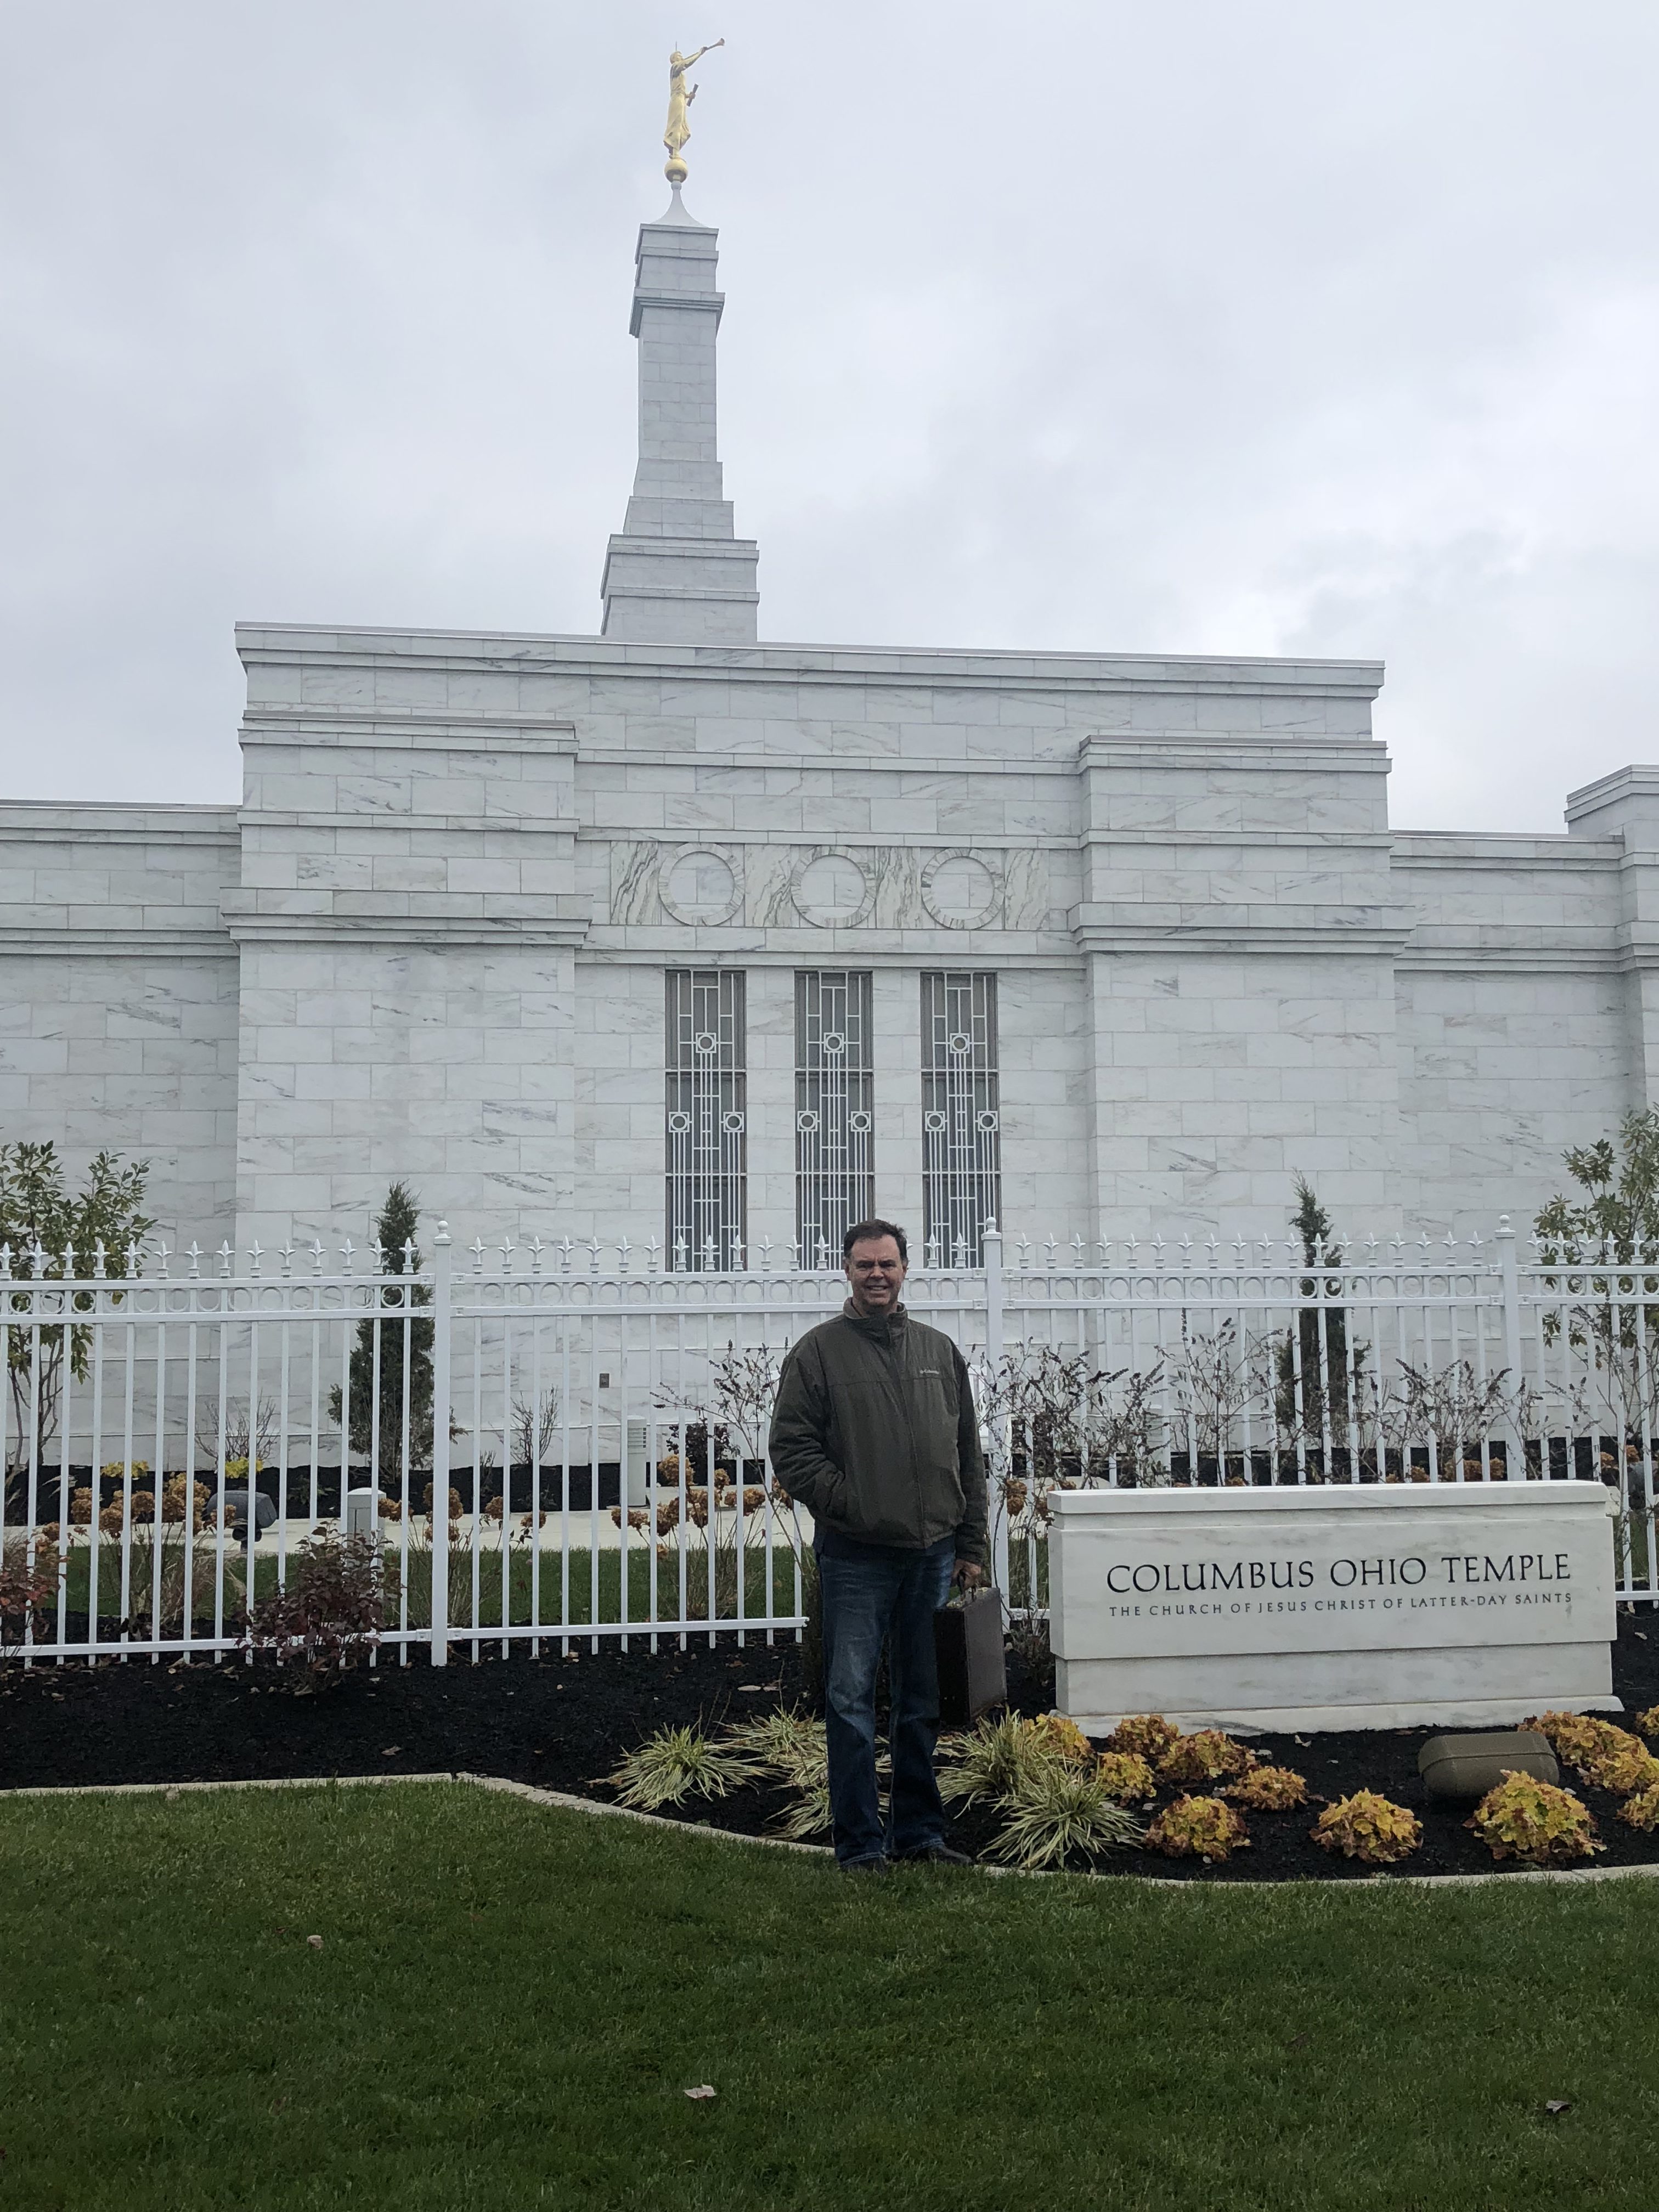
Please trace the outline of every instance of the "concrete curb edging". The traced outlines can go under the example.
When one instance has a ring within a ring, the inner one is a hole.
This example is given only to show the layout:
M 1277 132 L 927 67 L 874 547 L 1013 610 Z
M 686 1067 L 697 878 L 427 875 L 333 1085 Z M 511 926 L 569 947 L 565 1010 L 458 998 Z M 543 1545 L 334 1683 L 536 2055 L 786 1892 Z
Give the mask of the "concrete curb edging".
M 749 1834 L 592 1800 L 506 1778 L 459 1771 L 343 1777 L 319 1776 L 230 1780 L 17 1787 L 0 1790 L 0 1807 L 10 1800 L 116 1795 L 178 1796 L 192 1793 L 397 1786 L 402 1784 L 459 1784 L 556 1809 L 623 1820 L 732 1844 L 830 1858 L 830 1847 L 781 1838 Z M 1056 1873 L 978 1863 L 966 1871 L 989 1878 L 1063 1879 L 1117 1886 L 1127 1883 L 1214 1894 L 1217 1890 L 1401 1887 L 1432 1889 L 1498 1884 L 1583 1884 L 1659 1876 L 1659 1862 L 1632 1866 L 1524 1869 L 1443 1875 L 1378 1873 L 1341 1884 L 1304 1875 L 1281 1881 L 1237 1880 L 1212 1887 L 1200 1881 L 1151 1875 Z

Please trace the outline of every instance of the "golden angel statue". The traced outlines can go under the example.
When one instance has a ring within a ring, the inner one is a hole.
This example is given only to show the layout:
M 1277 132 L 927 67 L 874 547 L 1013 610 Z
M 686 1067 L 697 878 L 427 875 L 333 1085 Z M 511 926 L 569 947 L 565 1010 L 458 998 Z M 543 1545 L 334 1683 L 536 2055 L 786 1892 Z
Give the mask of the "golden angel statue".
M 665 167 L 665 175 L 677 187 L 685 181 L 688 173 L 683 150 L 690 136 L 688 111 L 698 88 L 693 84 L 688 90 L 685 76 L 690 67 L 706 53 L 725 45 L 722 38 L 688 56 L 675 49 L 670 58 L 670 95 L 667 121 L 663 142 L 671 156 Z

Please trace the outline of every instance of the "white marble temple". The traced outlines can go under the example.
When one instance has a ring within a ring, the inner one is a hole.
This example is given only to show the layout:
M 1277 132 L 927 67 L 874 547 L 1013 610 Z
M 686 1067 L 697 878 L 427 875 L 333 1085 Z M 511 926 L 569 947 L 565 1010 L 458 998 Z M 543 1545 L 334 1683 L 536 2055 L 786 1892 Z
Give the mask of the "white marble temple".
M 912 1222 L 921 1208 L 921 974 L 945 968 L 999 976 L 1003 1214 L 1036 1234 L 1279 1231 L 1299 1172 L 1352 1233 L 1524 1220 L 1560 1181 L 1560 1154 L 1659 1095 L 1659 769 L 1629 768 L 1571 797 L 1565 836 L 1419 836 L 1389 823 L 1386 753 L 1370 731 L 1378 663 L 1163 655 L 938 651 L 759 642 L 754 544 L 737 538 L 717 452 L 715 235 L 678 204 L 641 230 L 631 315 L 640 349 L 640 445 L 632 497 L 607 557 L 599 636 L 246 625 L 237 635 L 247 680 L 241 808 L 0 805 L 0 1138 L 52 1137 L 79 1159 L 102 1144 L 151 1158 L 155 1209 L 168 1233 L 282 1237 L 361 1220 L 394 1174 L 471 1231 L 647 1238 L 664 1231 L 665 969 L 742 968 L 750 1005 L 749 1236 L 793 1235 L 793 974 L 852 966 L 872 975 L 878 1201 Z

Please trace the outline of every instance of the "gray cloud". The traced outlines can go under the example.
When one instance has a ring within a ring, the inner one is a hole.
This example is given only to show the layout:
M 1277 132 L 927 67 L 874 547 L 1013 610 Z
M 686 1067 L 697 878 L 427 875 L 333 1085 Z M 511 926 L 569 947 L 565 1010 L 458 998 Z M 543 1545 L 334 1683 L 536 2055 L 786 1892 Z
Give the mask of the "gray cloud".
M 1601 0 L 1566 18 L 1540 0 L 1404 0 L 1369 15 L 1323 0 L 1002 7 L 846 0 L 831 14 L 738 0 L 702 26 L 648 0 L 598 12 L 532 0 L 286 0 L 283 7 L 62 0 L 7 19 L 0 111 L 0 465 L 4 787 L 11 795 L 233 798 L 236 617 L 592 630 L 605 534 L 618 525 L 632 468 L 633 358 L 626 325 L 635 224 L 659 210 L 664 58 L 676 37 L 727 37 L 700 70 L 689 204 L 722 230 L 722 434 L 739 529 L 761 539 L 763 636 L 884 642 L 1382 654 L 1390 667 L 1377 725 L 1395 753 L 1395 819 L 1410 826 L 1558 827 L 1563 792 L 1629 758 L 1659 758 L 1653 589 L 1659 580 L 1659 297 L 1652 221 L 1659 18 L 1633 0 Z

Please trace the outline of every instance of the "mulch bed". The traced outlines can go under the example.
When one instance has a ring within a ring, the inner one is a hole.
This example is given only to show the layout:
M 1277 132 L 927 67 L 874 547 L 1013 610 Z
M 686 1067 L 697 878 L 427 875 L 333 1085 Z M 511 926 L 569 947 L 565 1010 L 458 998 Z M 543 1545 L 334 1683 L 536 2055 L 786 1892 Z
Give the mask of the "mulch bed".
M 261 1657 L 253 1664 L 70 1664 L 9 1670 L 0 1693 L 0 1788 L 471 1771 L 610 1800 L 603 1778 L 626 1750 L 657 1727 L 697 1721 L 715 1725 L 801 1698 L 797 1648 L 725 1638 L 679 1650 L 550 1649 L 533 1660 L 523 1647 L 434 1670 L 420 1657 L 404 1668 L 391 1654 L 321 1695 L 295 1695 L 293 1674 Z M 1493 1871 L 1492 1859 L 1455 1813 L 1429 1808 L 1417 1771 L 1417 1752 L 1431 1730 L 1283 1734 L 1253 1741 L 1257 1751 L 1303 1773 L 1316 1794 L 1334 1798 L 1361 1787 L 1378 1790 L 1423 1819 L 1425 1840 L 1400 1871 L 1413 1875 Z M 1331 1858 L 1308 1839 L 1311 1813 L 1247 1815 L 1253 1846 L 1219 1867 L 1124 1850 L 1100 1862 L 1100 1871 L 1209 1881 L 1375 1878 L 1378 1870 Z M 1613 1683 L 1629 1715 L 1659 1702 L 1659 1616 L 1620 1615 Z M 1659 1837 L 1638 1834 L 1615 1819 L 1619 1799 L 1565 1776 L 1592 1807 L 1605 1849 L 1598 1867 L 1659 1863 Z M 688 1821 L 764 1833 L 787 1802 L 782 1792 L 766 1786 L 685 1808 Z M 1015 1666 L 1010 1678 L 1016 1709 L 1036 1713 L 1051 1704 L 1052 1677 L 1022 1677 Z M 975 1810 L 957 1823 L 958 1847 L 982 1852 L 996 1832 L 995 1815 Z

